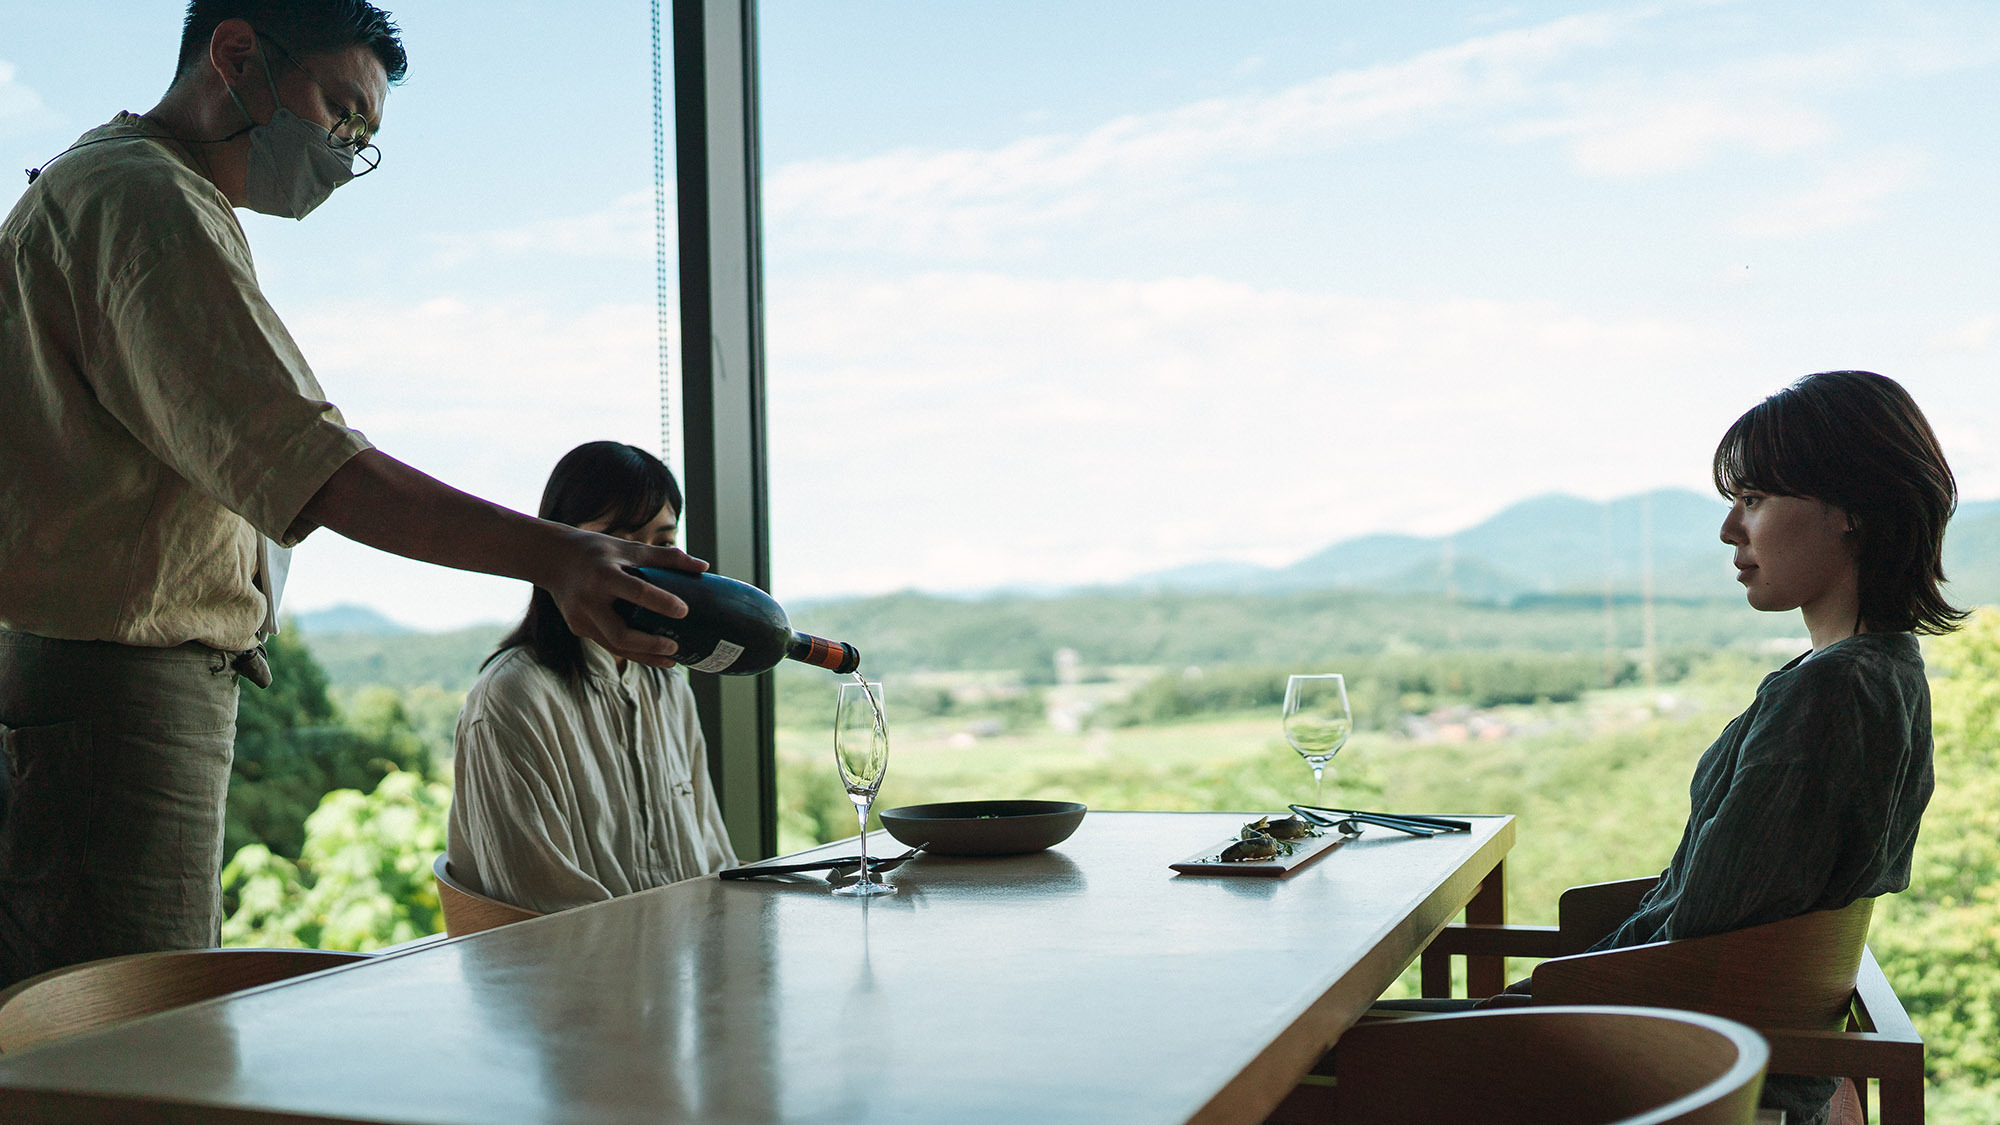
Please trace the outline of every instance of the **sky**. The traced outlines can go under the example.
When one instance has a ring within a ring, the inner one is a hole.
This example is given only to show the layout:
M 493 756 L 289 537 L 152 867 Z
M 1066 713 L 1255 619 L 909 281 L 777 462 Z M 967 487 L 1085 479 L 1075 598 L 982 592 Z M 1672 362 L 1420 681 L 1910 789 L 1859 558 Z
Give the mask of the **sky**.
M 1284 564 L 1342 538 L 1381 530 L 1444 534 L 1549 490 L 1605 499 L 1666 485 L 1703 489 L 1713 442 L 1742 410 L 1807 371 L 1861 366 L 1901 379 L 1932 417 L 1967 498 L 2000 497 L 2000 292 L 1996 285 L 2000 8 L 1981 2 L 1639 4 L 1031 2 L 966 5 L 766 0 L 760 12 L 774 589 L 781 599 L 1101 582 L 1214 558 Z M 606 437 L 659 447 L 653 260 L 649 8 L 428 0 L 401 9 L 412 75 L 388 100 L 381 166 L 300 224 L 243 213 L 265 289 L 349 420 L 387 451 L 471 492 L 532 512 L 549 466 L 576 442 Z M 27 168 L 119 110 L 150 107 L 170 74 L 179 8 L 163 2 L 0 3 L 0 151 Z M 426 629 L 505 619 L 525 604 L 520 584 L 394 560 L 321 532 L 297 552 L 288 608 L 360 603 Z M 0 178 L 0 206 L 10 206 L 25 181 Z

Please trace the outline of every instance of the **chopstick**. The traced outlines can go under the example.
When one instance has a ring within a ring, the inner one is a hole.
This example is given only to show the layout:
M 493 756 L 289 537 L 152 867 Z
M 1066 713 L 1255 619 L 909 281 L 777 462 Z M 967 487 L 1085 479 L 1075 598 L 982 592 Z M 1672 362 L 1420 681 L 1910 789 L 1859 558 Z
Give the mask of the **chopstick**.
M 1467 821 L 1413 814 L 1390 814 L 1328 808 L 1294 804 L 1289 807 L 1297 814 L 1316 821 L 1345 818 L 1424 836 L 1453 832 L 1470 832 L 1473 826 Z
M 757 878 L 772 875 L 812 872 L 860 866 L 860 856 L 849 856 L 828 860 L 786 864 L 763 864 L 738 867 L 717 872 L 719 878 L 732 880 Z M 869 871 L 876 872 L 892 869 L 913 857 L 921 850 L 921 844 L 896 857 L 870 857 L 868 861 Z

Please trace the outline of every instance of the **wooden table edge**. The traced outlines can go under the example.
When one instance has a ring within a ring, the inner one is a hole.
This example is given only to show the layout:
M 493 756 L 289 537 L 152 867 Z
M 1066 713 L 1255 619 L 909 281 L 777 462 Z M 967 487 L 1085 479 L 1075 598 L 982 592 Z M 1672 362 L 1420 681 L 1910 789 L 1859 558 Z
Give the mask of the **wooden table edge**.
M 1189 1120 L 1189 1125 L 1236 1125 L 1261 1122 L 1284 1100 L 1338 1038 L 1418 956 L 1423 948 L 1484 890 L 1490 893 L 1489 877 L 1499 869 L 1514 843 L 1515 823 L 1512 816 L 1406 920 L 1386 933 L 1355 965 Z

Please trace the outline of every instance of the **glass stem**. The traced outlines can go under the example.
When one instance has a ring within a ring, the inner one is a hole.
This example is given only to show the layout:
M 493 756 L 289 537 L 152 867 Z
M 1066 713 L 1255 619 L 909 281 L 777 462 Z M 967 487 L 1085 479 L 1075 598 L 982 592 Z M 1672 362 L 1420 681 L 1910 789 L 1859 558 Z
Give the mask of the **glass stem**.
M 858 885 L 866 886 L 872 882 L 868 861 L 867 832 L 866 827 L 871 805 L 856 805 L 860 832 L 861 869 Z
M 1323 786 L 1322 779 L 1324 766 L 1314 764 L 1313 769 L 1315 780 L 1315 805 L 1323 805 Z

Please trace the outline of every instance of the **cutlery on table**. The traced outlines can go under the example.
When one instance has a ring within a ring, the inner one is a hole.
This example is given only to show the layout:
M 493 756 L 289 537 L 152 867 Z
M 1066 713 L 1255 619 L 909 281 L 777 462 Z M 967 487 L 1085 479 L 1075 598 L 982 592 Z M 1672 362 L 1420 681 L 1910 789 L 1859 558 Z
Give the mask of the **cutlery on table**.
M 862 861 L 861 856 L 846 856 L 810 862 L 779 864 L 755 864 L 719 871 L 718 876 L 723 879 L 736 880 L 778 875 L 828 871 L 830 877 L 841 877 L 843 873 L 858 872 Z M 917 855 L 923 849 L 921 844 L 898 856 L 890 858 L 870 857 L 867 862 L 871 873 L 889 871 Z
M 1289 806 L 1294 813 L 1322 827 L 1332 825 L 1343 819 L 1352 820 L 1421 836 L 1428 836 L 1452 832 L 1470 832 L 1472 827 L 1467 821 L 1413 814 L 1389 814 L 1294 804 Z

